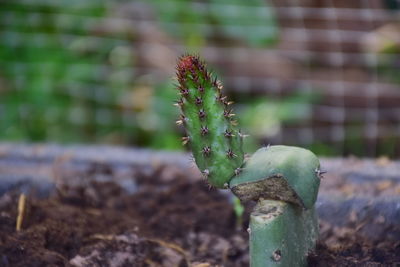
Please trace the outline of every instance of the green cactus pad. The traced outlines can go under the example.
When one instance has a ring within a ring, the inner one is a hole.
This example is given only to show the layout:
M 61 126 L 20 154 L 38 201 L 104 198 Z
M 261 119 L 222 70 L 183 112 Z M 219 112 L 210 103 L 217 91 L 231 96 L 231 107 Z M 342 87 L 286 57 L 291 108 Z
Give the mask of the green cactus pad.
M 243 163 L 244 154 L 242 150 L 242 136 L 235 126 L 236 122 L 233 119 L 231 104 L 221 93 L 222 85 L 206 68 L 205 64 L 195 56 L 188 55 L 180 58 L 177 67 L 178 89 L 180 94 L 180 98 L 176 104 L 181 110 L 181 116 L 176 124 L 185 126 L 187 136 L 183 138 L 184 143 L 188 143 L 192 150 L 193 155 L 197 165 L 210 184 L 219 188 L 226 188 L 230 179 L 232 178 Z
M 303 266 L 307 266 L 307 256 L 310 251 L 314 250 L 316 241 L 318 237 L 318 222 L 314 207 L 306 210 L 295 205 L 279 201 L 269 200 L 260 200 L 256 206 L 250 216 L 250 267 Z
M 262 148 L 257 151 L 251 157 L 245 164 L 240 174 L 234 177 L 230 182 L 230 187 L 233 193 L 242 201 L 255 200 L 262 198 L 286 201 L 308 209 L 313 207 L 317 197 L 320 181 L 319 172 L 319 159 L 310 151 L 302 148 L 286 146 L 272 146 Z

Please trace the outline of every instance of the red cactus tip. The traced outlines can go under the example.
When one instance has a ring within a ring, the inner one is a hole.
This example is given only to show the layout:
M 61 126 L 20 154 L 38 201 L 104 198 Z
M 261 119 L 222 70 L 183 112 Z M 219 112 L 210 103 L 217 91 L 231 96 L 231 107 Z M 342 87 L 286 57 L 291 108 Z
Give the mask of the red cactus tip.
M 193 69 L 193 67 L 197 65 L 199 61 L 198 57 L 190 55 L 185 55 L 180 58 L 178 63 L 177 68 L 179 71 L 183 71 Z

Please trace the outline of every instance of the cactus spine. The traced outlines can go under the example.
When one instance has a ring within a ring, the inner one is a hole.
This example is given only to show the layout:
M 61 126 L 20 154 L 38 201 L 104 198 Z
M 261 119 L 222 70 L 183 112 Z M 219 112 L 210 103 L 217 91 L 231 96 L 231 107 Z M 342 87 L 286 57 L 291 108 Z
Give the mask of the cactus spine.
M 177 124 L 185 127 L 187 136 L 182 139 L 184 144 L 190 143 L 193 155 L 197 165 L 210 184 L 218 188 L 226 188 L 231 178 L 238 173 L 243 162 L 244 154 L 242 150 L 242 136 L 236 127 L 236 122 L 233 118 L 231 104 L 221 92 L 222 85 L 212 73 L 207 70 L 205 64 L 197 56 L 185 55 L 180 58 L 177 67 L 177 77 L 179 85 L 176 87 L 179 91 L 180 97 L 176 104 L 181 109 L 181 114 Z

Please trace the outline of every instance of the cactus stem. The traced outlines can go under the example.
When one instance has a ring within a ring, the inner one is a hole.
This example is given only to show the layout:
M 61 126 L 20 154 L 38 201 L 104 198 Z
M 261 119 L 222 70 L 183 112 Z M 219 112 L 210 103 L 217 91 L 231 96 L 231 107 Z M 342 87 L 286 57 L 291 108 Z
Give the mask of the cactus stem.
M 201 126 L 201 135 L 203 136 L 207 134 L 208 134 L 209 130 L 207 126 Z
M 186 144 L 190 141 L 194 159 L 200 170 L 202 175 L 208 182 L 209 190 L 213 187 L 229 189 L 243 201 L 256 199 L 258 203 L 251 215 L 249 232 L 250 236 L 250 248 L 251 266 L 302 266 L 306 264 L 306 254 L 314 248 L 318 232 L 318 225 L 314 207 L 320 181 L 326 172 L 321 170 L 318 159 L 310 152 L 304 149 L 281 146 L 266 146 L 258 150 L 253 156 L 249 157 L 242 152 L 243 138 L 248 137 L 237 129 L 232 107 L 226 96 L 222 95 L 222 84 L 213 73 L 208 71 L 204 62 L 196 56 L 186 54 L 180 57 L 176 68 L 177 72 L 178 89 L 180 94 L 179 100 L 173 105 L 180 107 L 182 113 L 176 125 L 184 125 L 188 136 L 182 138 L 182 143 Z
M 259 267 L 272 266 L 276 267 L 289 266 L 307 266 L 307 254 L 315 249 L 315 243 L 318 237 L 318 224 L 314 206 L 310 209 L 303 209 L 294 205 L 281 201 L 260 199 L 250 215 L 250 238 L 250 266 L 255 267 Z
M 178 125 L 183 125 L 186 129 L 187 135 L 190 136 L 190 144 L 193 151 L 193 155 L 200 170 L 208 169 L 210 174 L 206 177 L 210 184 L 218 188 L 224 188 L 224 183 L 229 183 L 233 176 L 236 168 L 240 167 L 243 163 L 243 158 L 242 143 L 236 129 L 232 124 L 234 124 L 232 110 L 229 106 L 233 102 L 228 102 L 228 98 L 222 95 L 223 86 L 211 71 L 208 71 L 204 62 L 200 60 L 198 56 L 186 54 L 179 58 L 177 66 L 177 80 L 179 84 L 177 88 L 180 95 L 181 101 L 177 103 L 184 117 L 179 118 Z M 189 139 L 182 139 L 186 144 Z M 226 117 L 223 116 L 226 109 Z M 227 151 L 230 147 L 231 151 Z
M 202 152 L 204 156 L 209 156 L 211 153 L 211 147 L 209 146 L 205 146 L 204 148 L 203 146 Z

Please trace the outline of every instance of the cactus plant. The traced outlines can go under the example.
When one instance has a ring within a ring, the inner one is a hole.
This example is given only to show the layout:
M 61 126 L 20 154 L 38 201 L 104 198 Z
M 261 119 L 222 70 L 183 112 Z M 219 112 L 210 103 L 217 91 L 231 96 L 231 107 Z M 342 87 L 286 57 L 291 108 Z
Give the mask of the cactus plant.
M 189 143 L 191 147 L 197 165 L 211 185 L 220 188 L 226 188 L 232 176 L 239 171 L 243 162 L 244 154 L 242 150 L 242 139 L 243 137 L 237 129 L 232 111 L 231 104 L 221 92 L 222 84 L 207 71 L 204 63 L 196 56 L 187 55 L 180 58 L 177 68 L 177 76 L 179 84 L 178 88 L 180 94 L 180 98 L 175 104 L 181 108 L 181 115 L 176 124 L 185 126 L 187 136 L 183 138 L 183 144 Z
M 269 146 L 260 149 L 244 162 L 244 154 L 242 150 L 242 142 L 243 136 L 237 128 L 237 124 L 233 117 L 231 104 L 222 93 L 222 84 L 206 68 L 205 64 L 197 56 L 185 55 L 180 58 L 177 67 L 178 88 L 180 97 L 176 104 L 181 110 L 181 114 L 177 124 L 185 127 L 187 136 L 183 137 L 183 144 L 190 144 L 197 165 L 210 184 L 218 188 L 229 188 L 242 201 L 254 200 L 258 202 L 251 215 L 250 222 L 250 263 L 252 267 L 279 266 L 305 266 L 307 253 L 314 248 L 318 233 L 318 225 L 314 207 L 318 192 L 321 174 L 319 160 L 312 152 L 302 148 L 285 146 Z
M 308 252 L 314 249 L 318 234 L 318 224 L 314 206 L 317 196 L 320 179 L 319 161 L 315 155 L 308 150 L 302 148 L 286 146 L 272 146 L 259 149 L 245 163 L 240 174 L 232 178 L 230 182 L 230 190 L 244 201 L 253 199 L 259 201 L 250 216 L 250 250 L 251 266 L 255 267 L 274 266 L 306 266 L 306 256 Z
M 318 236 L 318 223 L 314 207 L 310 209 L 304 210 L 300 207 L 280 201 L 272 200 L 260 200 L 257 204 L 250 216 L 250 252 L 251 266 L 255 267 L 274 266 L 305 266 L 307 258 L 305 257 L 309 251 L 313 249 Z
M 308 209 L 312 208 L 316 200 L 320 181 L 318 173 L 319 167 L 319 161 L 315 155 L 310 151 L 302 148 L 286 146 L 268 146 L 260 149 L 253 154 L 251 158 L 247 161 L 243 170 L 240 174 L 232 178 L 230 182 L 230 188 L 240 199 L 244 200 L 257 199 L 261 197 L 268 199 L 274 199 L 281 200 L 295 204 Z

